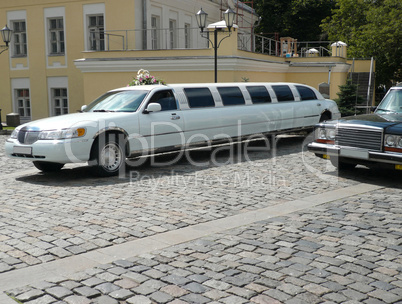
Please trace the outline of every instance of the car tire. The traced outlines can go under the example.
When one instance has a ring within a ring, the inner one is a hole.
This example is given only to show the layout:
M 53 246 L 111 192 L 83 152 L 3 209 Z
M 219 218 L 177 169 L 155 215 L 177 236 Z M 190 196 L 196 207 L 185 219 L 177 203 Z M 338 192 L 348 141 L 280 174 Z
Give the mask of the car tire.
M 344 171 L 353 170 L 356 166 L 357 164 L 352 162 L 348 162 L 344 160 L 341 158 L 336 157 L 336 158 L 331 156 L 330 160 L 333 166 L 335 166 L 338 170 L 339 171 Z
M 91 155 L 91 159 L 89 165 L 93 166 L 95 173 L 99 176 L 108 177 L 117 175 L 120 171 L 125 169 L 125 158 L 126 160 L 125 145 L 126 142 L 124 134 L 109 133 L 111 134 L 103 134 L 98 137 L 94 144 Z
M 43 161 L 33 161 L 34 166 L 38 169 L 43 172 L 55 172 L 59 171 L 63 168 L 64 164 L 60 163 L 49 162 Z
M 326 121 L 331 120 L 330 114 L 326 113 L 325 113 L 321 115 L 319 122 L 323 122 Z

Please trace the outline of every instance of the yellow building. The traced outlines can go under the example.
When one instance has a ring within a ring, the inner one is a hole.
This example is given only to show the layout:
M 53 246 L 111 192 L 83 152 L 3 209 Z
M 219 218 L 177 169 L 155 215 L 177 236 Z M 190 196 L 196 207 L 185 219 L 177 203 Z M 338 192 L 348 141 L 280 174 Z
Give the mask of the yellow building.
M 7 113 L 15 112 L 20 115 L 21 122 L 78 111 L 82 105 L 86 104 L 107 90 L 127 85 L 140 69 L 147 69 L 153 75 L 170 83 L 197 82 L 214 82 L 214 50 L 210 42 L 200 34 L 195 15 L 201 8 L 208 13 L 208 23 L 212 24 L 221 20 L 223 12 L 230 6 L 237 14 L 235 21 L 237 25 L 232 31 L 230 36 L 221 41 L 218 51 L 218 82 L 254 81 L 283 81 L 303 83 L 319 88 L 320 83 L 329 83 L 329 98 L 336 98 L 339 84 L 344 84 L 350 72 L 370 73 L 370 60 L 347 60 L 345 51 L 332 50 L 332 56 L 310 55 L 299 41 L 288 37 L 282 42 L 252 34 L 259 18 L 252 9 L 253 1 L 223 0 L 72 0 L 1 0 L 0 5 L 0 23 L 7 24 L 13 31 L 9 49 L 0 55 L 0 106 L 3 123 Z M 215 25 L 203 33 L 213 41 Z M 218 41 L 227 36 L 227 32 L 218 29 Z

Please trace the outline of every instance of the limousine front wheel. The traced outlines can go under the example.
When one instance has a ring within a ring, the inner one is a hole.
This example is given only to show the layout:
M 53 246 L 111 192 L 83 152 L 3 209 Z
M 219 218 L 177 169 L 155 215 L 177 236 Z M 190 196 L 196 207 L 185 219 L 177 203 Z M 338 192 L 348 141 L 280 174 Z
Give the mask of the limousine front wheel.
M 95 142 L 93 147 L 91 159 L 90 164 L 94 166 L 95 173 L 100 176 L 112 176 L 117 175 L 120 169 L 124 169 L 125 161 L 125 140 L 123 134 L 106 134 L 100 136 Z

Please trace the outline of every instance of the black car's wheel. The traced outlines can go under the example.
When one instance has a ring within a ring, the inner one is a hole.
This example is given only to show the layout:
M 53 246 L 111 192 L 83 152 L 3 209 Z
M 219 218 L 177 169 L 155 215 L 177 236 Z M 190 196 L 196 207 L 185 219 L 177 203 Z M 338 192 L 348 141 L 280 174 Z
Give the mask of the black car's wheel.
M 120 169 L 124 169 L 126 155 L 125 150 L 125 138 L 123 134 L 113 134 L 106 134 L 102 135 L 96 140 L 92 149 L 91 160 L 89 164 L 94 167 L 95 173 L 100 176 L 112 176 L 117 175 Z
M 38 169 L 44 172 L 56 172 L 62 169 L 64 165 L 65 164 L 51 162 L 41 161 L 33 161 L 34 166 Z
M 334 166 L 340 171 L 353 170 L 356 166 L 357 164 L 350 161 L 346 161 L 342 158 L 334 157 L 331 156 L 330 160 L 333 166 Z

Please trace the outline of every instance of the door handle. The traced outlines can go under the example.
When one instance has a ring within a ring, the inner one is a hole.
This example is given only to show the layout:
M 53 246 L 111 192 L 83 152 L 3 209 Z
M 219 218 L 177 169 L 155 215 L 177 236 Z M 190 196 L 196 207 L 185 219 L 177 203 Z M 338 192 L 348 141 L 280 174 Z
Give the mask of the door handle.
M 171 119 L 172 120 L 176 120 L 180 119 L 180 116 L 177 116 L 176 113 L 173 113 Z

